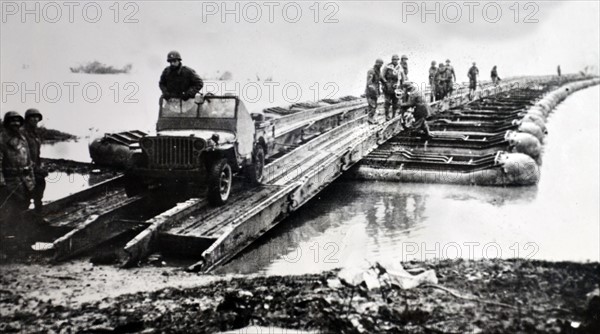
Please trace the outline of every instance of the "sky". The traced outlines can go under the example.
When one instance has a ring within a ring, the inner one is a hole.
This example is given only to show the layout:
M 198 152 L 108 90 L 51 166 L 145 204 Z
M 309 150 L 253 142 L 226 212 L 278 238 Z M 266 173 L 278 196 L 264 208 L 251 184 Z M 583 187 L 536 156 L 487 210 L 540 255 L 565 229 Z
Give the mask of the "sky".
M 158 94 L 158 77 L 166 64 L 166 54 L 171 50 L 181 51 L 184 65 L 192 67 L 204 78 L 209 80 L 226 71 L 233 73 L 233 83 L 245 84 L 269 77 L 278 83 L 271 100 L 263 103 L 283 103 L 294 99 L 293 90 L 284 92 L 282 86 L 298 82 L 303 100 L 361 93 L 364 89 L 366 73 L 378 57 L 387 63 L 393 54 L 406 54 L 409 58 L 409 78 L 418 83 L 426 82 L 430 62 L 451 59 L 459 81 L 467 81 L 466 72 L 475 60 L 483 78 L 488 78 L 491 67 L 496 64 L 501 77 L 532 74 L 553 74 L 560 63 L 563 73 L 577 72 L 589 65 L 598 66 L 600 56 L 599 45 L 600 6 L 598 1 L 504 2 L 426 2 L 398 1 L 281 2 L 238 2 L 158 1 L 126 2 L 75 2 L 73 6 L 60 2 L 28 2 L 25 9 L 21 2 L 2 1 L 0 65 L 3 94 L 2 109 L 19 107 L 23 99 L 16 101 L 7 91 L 6 83 L 35 82 L 42 83 L 81 80 L 70 76 L 69 68 L 95 60 L 118 67 L 132 63 L 133 71 L 128 79 L 138 85 L 143 108 L 154 108 Z M 268 95 L 267 88 L 260 83 L 261 97 Z M 217 90 L 235 89 L 218 83 Z M 55 102 L 47 107 L 57 109 Z

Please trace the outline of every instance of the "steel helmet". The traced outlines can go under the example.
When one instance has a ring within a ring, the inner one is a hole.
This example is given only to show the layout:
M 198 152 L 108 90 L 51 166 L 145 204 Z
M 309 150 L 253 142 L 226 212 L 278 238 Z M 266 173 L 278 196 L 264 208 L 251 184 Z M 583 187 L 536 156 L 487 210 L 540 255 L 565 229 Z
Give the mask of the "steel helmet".
M 436 61 L 432 61 L 431 63 L 432 65 L 436 65 L 437 64 Z
M 450 63 L 451 61 L 448 59 L 446 59 L 446 63 Z
M 417 89 L 417 85 L 413 82 L 408 81 L 408 82 L 403 83 L 403 88 L 404 88 L 409 92 L 416 91 Z
M 398 55 L 396 54 L 392 56 L 392 61 L 395 60 L 399 60 L 400 59 Z
M 15 111 L 9 111 L 4 115 L 3 124 L 5 125 L 12 119 L 19 119 L 20 123 L 23 124 L 24 120 L 23 118 L 20 114 Z
M 409 58 L 405 55 L 403 55 L 402 54 L 401 59 L 407 59 Z
M 40 120 L 44 118 L 43 117 L 39 110 L 35 108 L 29 108 L 25 113 L 25 119 L 32 116 L 39 116 L 40 118 Z
M 180 53 L 177 51 L 172 51 L 168 53 L 167 57 L 167 61 L 169 62 L 173 60 L 177 60 L 181 61 L 182 59 Z
M 384 61 L 381 59 L 376 59 L 375 65 L 383 65 Z

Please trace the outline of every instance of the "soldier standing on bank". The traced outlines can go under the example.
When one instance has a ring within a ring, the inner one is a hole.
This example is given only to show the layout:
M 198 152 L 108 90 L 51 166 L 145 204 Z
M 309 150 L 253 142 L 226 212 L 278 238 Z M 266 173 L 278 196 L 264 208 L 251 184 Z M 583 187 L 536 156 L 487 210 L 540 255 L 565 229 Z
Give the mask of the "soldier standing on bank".
M 398 63 L 400 59 L 398 55 L 393 55 L 391 63 L 390 63 L 383 68 L 382 75 L 382 80 L 384 83 L 384 88 L 383 90 L 385 99 L 384 106 L 386 120 L 389 120 L 395 117 L 397 112 L 399 108 L 399 101 L 395 91 L 398 87 L 401 74 L 403 71 L 401 67 Z M 390 107 L 391 109 L 391 117 L 390 114 Z
M 21 128 L 24 122 L 24 118 L 15 111 L 10 111 L 5 114 L 3 122 L 4 129 L 0 136 L 0 164 L 2 168 L 0 175 L 0 222 L 12 224 L 14 222 L 19 223 L 21 219 L 21 214 L 30 206 L 31 195 L 35 185 L 32 162 L 28 143 L 25 137 L 21 132 Z
M 41 213 L 42 207 L 42 200 L 46 185 L 45 178 L 48 174 L 41 162 L 40 152 L 42 141 L 39 131 L 38 124 L 43 118 L 42 114 L 36 108 L 31 108 L 26 111 L 24 125 L 22 131 L 28 142 L 30 154 L 34 169 L 35 187 L 32 194 L 36 213 Z
M 380 84 L 384 82 L 381 76 L 381 68 L 383 65 L 383 60 L 377 59 L 373 68 L 370 69 L 367 74 L 366 90 L 365 93 L 367 99 L 368 105 L 368 111 L 369 123 L 376 123 L 375 117 L 377 105 L 378 98 L 380 94 Z
M 438 70 L 436 66 L 436 61 L 431 61 L 431 66 L 429 70 L 429 75 L 430 95 L 430 102 L 434 102 L 435 101 L 436 87 L 436 79 L 435 81 L 436 75 Z
M 203 82 L 193 69 L 182 65 L 182 59 L 180 53 L 176 51 L 172 51 L 168 53 L 167 60 L 171 65 L 165 68 L 160 78 L 159 85 L 162 92 L 162 97 L 165 99 L 177 98 L 185 101 L 195 97 L 196 93 L 200 92 L 203 86 Z

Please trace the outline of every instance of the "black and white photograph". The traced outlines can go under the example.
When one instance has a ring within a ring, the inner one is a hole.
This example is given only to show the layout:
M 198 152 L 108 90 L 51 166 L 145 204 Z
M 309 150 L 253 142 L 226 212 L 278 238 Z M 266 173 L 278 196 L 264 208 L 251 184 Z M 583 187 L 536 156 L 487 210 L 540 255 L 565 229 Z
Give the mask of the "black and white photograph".
M 600 1 L 591 0 L 565 1 L 367 1 L 108 0 L 82 1 L 0 0 L 0 333 L 206 333 L 233 334 L 418 333 L 600 333 Z

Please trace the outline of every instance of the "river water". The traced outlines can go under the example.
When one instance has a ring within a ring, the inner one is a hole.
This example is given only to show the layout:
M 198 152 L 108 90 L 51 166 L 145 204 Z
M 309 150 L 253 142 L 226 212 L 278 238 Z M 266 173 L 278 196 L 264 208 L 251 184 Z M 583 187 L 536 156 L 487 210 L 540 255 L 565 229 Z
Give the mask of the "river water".
M 246 251 L 224 268 L 224 272 L 283 274 L 316 272 L 337 267 L 358 265 L 363 261 L 387 260 L 516 257 L 552 260 L 599 261 L 599 222 L 599 90 L 597 86 L 576 93 L 559 105 L 548 119 L 548 135 L 545 140 L 541 180 L 537 186 L 512 188 L 376 182 L 340 181 L 334 183 L 316 198 L 265 236 L 261 242 Z M 133 109 L 118 112 L 129 122 L 114 122 L 110 118 L 119 116 L 115 110 L 106 111 L 102 119 L 92 119 L 90 112 L 78 119 L 104 125 L 106 131 L 120 130 L 137 118 L 145 119 L 144 128 L 150 128 L 154 122 L 153 111 L 149 108 L 141 114 Z M 55 174 L 48 184 L 45 200 L 52 200 L 86 187 L 90 180 L 84 175 Z M 79 141 L 43 146 L 42 155 L 48 157 L 90 161 L 86 145 L 92 135 Z M 74 115 L 82 112 L 74 109 L 63 112 Z M 80 126 L 77 133 L 86 136 L 82 131 Z
M 400 260 L 438 260 L 460 258 L 528 258 L 561 261 L 600 261 L 599 196 L 599 87 L 595 86 L 574 94 L 557 107 L 549 119 L 540 183 L 536 186 L 510 188 L 376 182 L 338 181 L 265 236 L 263 241 L 249 249 L 222 269 L 226 272 L 280 274 L 304 274 L 340 267 L 360 265 L 365 262 Z

